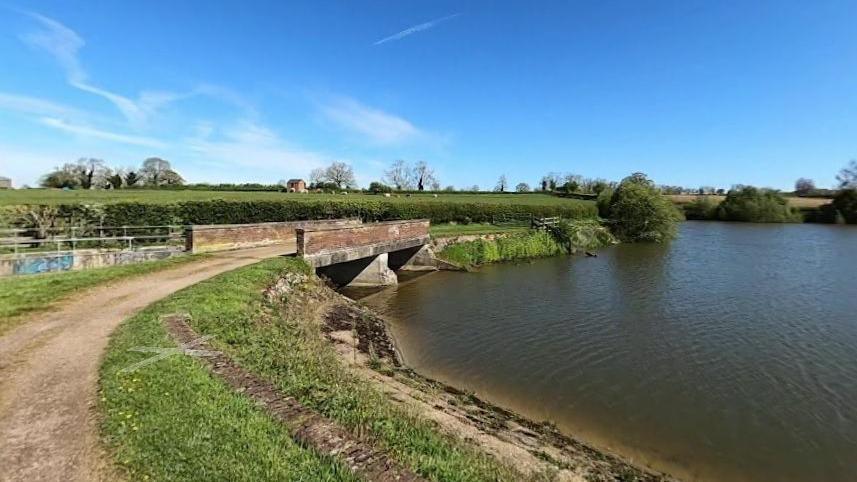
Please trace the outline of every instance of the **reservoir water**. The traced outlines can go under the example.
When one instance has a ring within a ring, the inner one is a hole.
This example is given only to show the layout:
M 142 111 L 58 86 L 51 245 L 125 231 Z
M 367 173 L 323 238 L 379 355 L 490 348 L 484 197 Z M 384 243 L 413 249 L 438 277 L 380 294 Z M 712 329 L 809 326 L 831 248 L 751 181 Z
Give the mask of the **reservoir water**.
M 773 225 L 685 222 L 678 239 L 666 245 L 622 245 L 601 250 L 597 258 L 559 257 L 524 263 L 487 266 L 474 273 L 440 272 L 366 298 L 365 302 L 387 316 L 408 364 L 423 374 L 473 392 L 534 419 L 554 421 L 563 431 L 640 462 L 690 480 L 857 481 L 857 227 L 816 225 Z

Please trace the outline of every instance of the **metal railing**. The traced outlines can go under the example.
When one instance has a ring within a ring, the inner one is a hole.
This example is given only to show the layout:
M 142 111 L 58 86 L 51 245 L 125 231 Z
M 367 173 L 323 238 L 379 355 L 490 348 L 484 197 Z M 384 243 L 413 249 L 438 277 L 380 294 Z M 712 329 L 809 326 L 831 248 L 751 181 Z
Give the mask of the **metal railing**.
M 0 229 L 0 254 L 23 254 L 53 251 L 60 252 L 75 251 L 81 249 L 116 249 L 129 250 L 150 249 L 185 246 L 185 227 L 176 225 L 110 226 L 99 226 L 83 226 L 39 228 L 20 228 Z
M 531 227 L 534 229 L 549 229 L 554 227 L 558 225 L 561 219 L 560 217 L 544 217 L 540 218 L 533 218 L 531 222 Z
M 532 224 L 533 216 L 531 213 L 521 212 L 519 213 L 511 213 L 495 214 L 491 216 L 491 224 L 501 226 L 526 226 Z

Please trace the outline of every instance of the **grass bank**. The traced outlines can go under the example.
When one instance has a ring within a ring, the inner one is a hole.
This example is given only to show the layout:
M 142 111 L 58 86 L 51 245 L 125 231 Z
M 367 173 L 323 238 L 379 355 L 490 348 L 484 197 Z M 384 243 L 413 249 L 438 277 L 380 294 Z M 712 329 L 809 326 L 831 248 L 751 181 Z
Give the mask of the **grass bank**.
M 450 244 L 437 253 L 438 257 L 464 267 L 474 267 L 479 265 L 497 262 L 553 256 L 568 253 L 552 235 L 544 231 L 530 231 L 523 233 L 489 239 L 481 239 Z
M 506 235 L 448 244 L 437 255 L 443 259 L 468 268 L 490 263 L 545 257 L 574 253 L 578 250 L 592 250 L 612 244 L 616 241 L 607 228 L 596 221 L 587 220 L 565 221 L 551 230 L 527 230 L 523 232 L 513 232 Z
M 202 364 L 188 357 L 171 357 L 129 374 L 120 374 L 119 370 L 145 358 L 146 354 L 127 351 L 134 346 L 175 346 L 159 320 L 161 314 L 189 313 L 192 327 L 200 334 L 216 336 L 209 343 L 235 359 L 240 365 L 275 384 L 280 390 L 352 431 L 375 441 L 401 463 L 431 480 L 518 480 L 520 475 L 476 449 L 438 431 L 433 424 L 391 404 L 382 392 L 345 369 L 308 308 L 323 309 L 323 299 L 303 304 L 303 309 L 292 313 L 284 308 L 289 293 L 276 302 L 262 293 L 286 273 L 309 275 L 310 269 L 300 260 L 282 258 L 269 260 L 206 280 L 158 302 L 124 323 L 114 335 L 101 369 L 101 404 L 104 438 L 120 466 L 134 479 L 279 480 L 351 480 L 338 463 L 294 444 L 286 431 L 246 399 L 210 375 Z
M 53 306 L 77 291 L 125 278 L 167 269 L 186 263 L 202 259 L 205 255 L 171 257 L 167 259 L 78 271 L 13 276 L 0 278 L 0 335 L 21 322 L 26 315 L 49 310 Z

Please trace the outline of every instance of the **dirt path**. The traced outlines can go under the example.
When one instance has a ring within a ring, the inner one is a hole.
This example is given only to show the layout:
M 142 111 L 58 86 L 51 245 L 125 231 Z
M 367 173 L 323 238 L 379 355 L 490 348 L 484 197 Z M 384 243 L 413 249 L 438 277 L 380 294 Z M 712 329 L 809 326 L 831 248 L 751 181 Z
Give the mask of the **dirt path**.
M 285 253 L 289 248 L 265 247 L 223 253 L 172 269 L 140 276 L 85 291 L 47 313 L 35 316 L 0 339 L 0 481 L 65 480 L 110 480 L 110 465 L 101 454 L 94 408 L 97 394 L 98 367 L 110 334 L 120 322 L 150 304 L 176 291 L 221 273 Z

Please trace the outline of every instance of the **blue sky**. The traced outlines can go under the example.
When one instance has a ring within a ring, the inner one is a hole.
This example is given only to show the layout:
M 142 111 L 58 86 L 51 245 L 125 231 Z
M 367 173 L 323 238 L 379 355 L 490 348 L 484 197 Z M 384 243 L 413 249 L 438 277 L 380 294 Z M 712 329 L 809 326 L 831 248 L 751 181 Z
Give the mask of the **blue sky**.
M 148 156 L 166 157 L 191 182 L 269 182 L 307 175 L 312 168 L 337 159 L 352 163 L 363 187 L 380 176 L 394 159 L 424 160 L 434 167 L 443 185 L 493 187 L 500 174 L 535 185 L 546 171 L 568 172 L 614 180 L 641 170 L 661 184 L 729 186 L 738 182 L 789 189 L 797 177 L 811 177 L 823 188 L 833 185 L 836 172 L 857 153 L 857 1 L 663 1 L 461 2 L 429 1 L 256 2 L 248 1 L 104 2 L 37 1 L 0 6 L 0 171 L 18 184 L 35 184 L 43 171 L 80 157 L 99 157 L 116 166 L 135 166 Z

